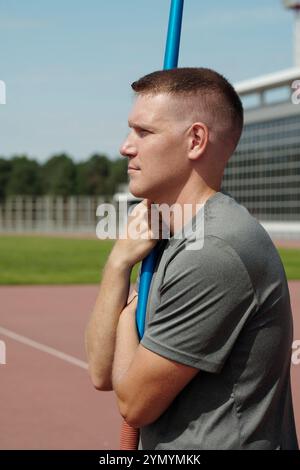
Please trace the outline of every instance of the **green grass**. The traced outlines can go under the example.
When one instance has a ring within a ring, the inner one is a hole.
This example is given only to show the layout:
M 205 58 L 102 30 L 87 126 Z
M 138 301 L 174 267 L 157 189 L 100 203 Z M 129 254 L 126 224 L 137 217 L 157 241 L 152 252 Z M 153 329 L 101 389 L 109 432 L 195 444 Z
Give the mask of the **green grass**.
M 83 240 L 67 238 L 62 238 L 38 236 L 0 236 L 0 285 L 8 285 L 55 284 L 89 284 L 98 283 L 101 279 L 101 273 L 114 242 L 111 240 Z M 135 282 L 137 274 L 138 266 L 136 266 L 133 271 L 131 276 L 132 282 Z
M 89 284 L 98 283 L 101 279 L 101 273 L 114 242 L 110 240 L 83 240 L 68 238 L 62 238 L 38 236 L 0 236 L 0 285 L 60 284 Z M 284 249 L 280 248 L 279 252 L 284 264 L 288 279 L 300 279 L 300 250 L 294 249 Z M 132 272 L 131 281 L 135 282 L 139 266 L 137 265 Z
M 288 280 L 299 280 L 300 278 L 300 249 L 294 249 L 290 248 L 288 249 L 284 248 L 279 248 L 278 250 L 285 268 Z

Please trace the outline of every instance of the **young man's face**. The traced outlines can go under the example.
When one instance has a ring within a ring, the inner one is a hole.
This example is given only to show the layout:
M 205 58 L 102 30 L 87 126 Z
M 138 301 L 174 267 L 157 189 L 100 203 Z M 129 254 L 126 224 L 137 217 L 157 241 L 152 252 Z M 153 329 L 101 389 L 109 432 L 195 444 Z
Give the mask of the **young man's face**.
M 129 189 L 132 194 L 138 197 L 147 198 L 154 202 L 171 202 L 185 182 L 191 170 L 187 154 L 187 146 L 186 131 L 189 126 L 187 121 L 176 104 L 176 100 L 165 94 L 150 96 L 138 95 L 128 119 L 131 130 L 125 141 L 120 148 L 120 153 L 128 158 Z

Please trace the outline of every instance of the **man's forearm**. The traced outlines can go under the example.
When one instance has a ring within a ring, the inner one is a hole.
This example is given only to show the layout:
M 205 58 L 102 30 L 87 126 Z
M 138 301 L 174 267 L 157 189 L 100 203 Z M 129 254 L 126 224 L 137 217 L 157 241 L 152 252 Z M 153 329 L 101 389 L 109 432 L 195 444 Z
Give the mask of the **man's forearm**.
M 113 366 L 112 377 L 113 388 L 115 389 L 122 379 L 128 370 L 131 363 L 136 353 L 139 344 L 139 340 L 137 332 L 135 312 L 136 312 L 138 297 L 136 296 L 127 306 L 123 311 L 119 319 L 117 330 L 116 342 Z
M 118 325 L 117 331 L 115 352 L 113 364 L 112 377 L 112 385 L 117 398 L 120 412 L 124 416 L 126 415 L 125 392 L 128 388 L 127 377 L 127 373 L 136 355 L 139 344 L 139 340 L 136 325 L 135 314 L 137 306 L 138 297 L 136 296 L 121 313 Z
M 114 355 L 116 336 L 116 331 L 120 314 L 126 305 L 130 286 L 130 281 L 131 267 L 127 265 L 117 262 L 115 257 L 110 256 L 105 266 L 98 296 L 89 322 L 86 331 L 86 349 L 88 358 L 90 375 L 93 383 L 95 387 L 101 390 L 112 390 L 112 367 Z

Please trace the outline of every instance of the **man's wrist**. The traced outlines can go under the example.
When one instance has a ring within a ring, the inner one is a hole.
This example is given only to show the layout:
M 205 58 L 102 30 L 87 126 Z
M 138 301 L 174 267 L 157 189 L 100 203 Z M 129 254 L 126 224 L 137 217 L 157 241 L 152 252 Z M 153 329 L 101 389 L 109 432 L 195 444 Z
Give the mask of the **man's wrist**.
M 113 251 L 110 253 L 107 263 L 114 269 L 118 270 L 119 271 L 130 273 L 132 269 L 133 266 L 130 264 L 129 260 L 126 259 L 126 257 L 119 255 Z

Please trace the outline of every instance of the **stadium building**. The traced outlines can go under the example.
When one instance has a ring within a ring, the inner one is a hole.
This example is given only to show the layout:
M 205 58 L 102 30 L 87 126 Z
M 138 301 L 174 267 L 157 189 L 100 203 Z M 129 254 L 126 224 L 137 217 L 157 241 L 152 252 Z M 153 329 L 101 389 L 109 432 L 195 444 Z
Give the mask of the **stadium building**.
M 223 187 L 248 209 L 261 222 L 274 238 L 300 238 L 300 2 L 285 0 L 283 5 L 294 11 L 295 18 L 294 27 L 294 59 L 295 67 L 290 69 L 238 83 L 235 88 L 241 97 L 245 108 L 245 125 L 239 145 L 226 170 Z
M 245 124 L 242 136 L 235 154 L 228 163 L 223 182 L 223 188 L 230 193 L 252 213 L 266 228 L 274 238 L 300 238 L 300 92 L 297 100 L 297 79 L 300 86 L 300 66 L 291 69 L 239 83 L 234 86 L 244 102 L 245 108 Z

